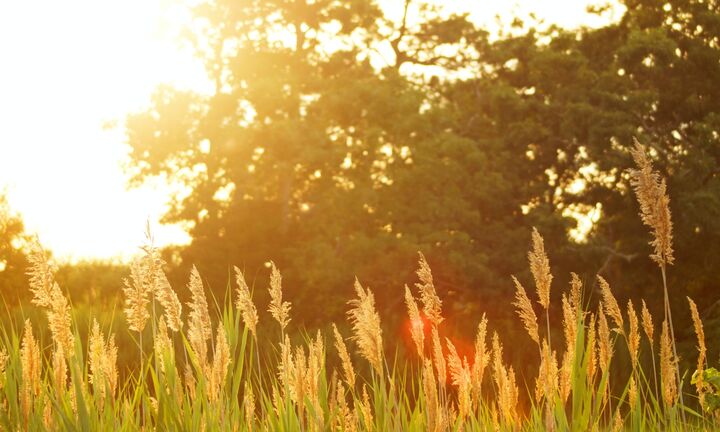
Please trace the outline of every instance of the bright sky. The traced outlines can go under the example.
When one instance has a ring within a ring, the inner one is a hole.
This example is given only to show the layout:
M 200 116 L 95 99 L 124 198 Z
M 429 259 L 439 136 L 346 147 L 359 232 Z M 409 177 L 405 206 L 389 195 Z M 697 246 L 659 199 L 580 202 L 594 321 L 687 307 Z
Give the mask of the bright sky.
M 38 233 L 42 242 L 63 259 L 130 257 L 142 242 L 146 219 L 152 220 L 158 244 L 188 240 L 179 227 L 158 227 L 157 222 L 167 203 L 167 189 L 160 183 L 128 191 L 121 162 L 127 153 L 122 130 L 103 130 L 103 124 L 110 120 L 122 120 L 125 114 L 143 108 L 156 85 L 163 83 L 202 91 L 207 86 L 201 65 L 176 43 L 178 30 L 189 19 L 181 5 L 183 0 L 24 0 L 0 2 L 0 163 L 0 188 L 6 187 L 11 206 L 22 215 L 29 231 Z M 533 9 L 541 19 L 566 26 L 599 25 L 602 21 L 585 13 L 586 0 L 545 0 L 510 2 L 460 0 L 446 3 L 453 12 L 470 11 L 477 22 L 494 26 L 494 15 L 510 16 L 511 12 L 525 13 Z M 403 0 L 388 0 L 380 2 L 393 14 L 397 13 Z

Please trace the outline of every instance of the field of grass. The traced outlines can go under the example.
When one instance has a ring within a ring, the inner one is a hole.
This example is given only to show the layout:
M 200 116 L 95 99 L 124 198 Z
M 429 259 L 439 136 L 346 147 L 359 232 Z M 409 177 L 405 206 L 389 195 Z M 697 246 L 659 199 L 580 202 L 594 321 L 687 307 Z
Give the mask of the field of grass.
M 355 282 L 356 297 L 348 302 L 348 322 L 327 333 L 307 334 L 292 327 L 292 305 L 283 299 L 281 274 L 273 263 L 269 285 L 271 322 L 261 322 L 243 273 L 236 267 L 233 297 L 218 308 L 210 308 L 200 274 L 193 267 L 187 287 L 192 295 L 186 312 L 163 272 L 159 251 L 149 244 L 134 263 L 124 290 L 128 330 L 136 344 L 116 346 L 114 334 L 106 335 L 96 320 L 86 329 L 71 319 L 71 305 L 54 278 L 55 269 L 38 243 L 31 250 L 30 287 L 34 304 L 46 313 L 51 340 L 40 340 L 37 325 L 26 319 L 23 328 L 4 327 L 0 341 L 0 430 L 248 430 L 337 431 L 474 430 L 711 430 L 717 428 L 715 410 L 719 404 L 720 373 L 706 366 L 703 326 L 694 303 L 688 298 L 698 340 L 697 370 L 679 370 L 670 306 L 665 285 L 665 315 L 652 318 L 644 300 L 618 305 L 609 282 L 598 275 L 602 298 L 597 309 L 589 310 L 586 292 L 576 274 L 560 305 L 550 303 L 552 273 L 541 235 L 534 230 L 528 259 L 536 287 L 530 295 L 517 279 L 514 307 L 528 334 L 524 341 L 504 341 L 485 317 L 478 317 L 473 349 L 460 351 L 443 333 L 442 301 L 435 290 L 430 266 L 420 254 L 416 286 L 404 289 L 414 352 L 400 357 L 396 344 L 384 337 L 372 291 Z M 643 149 L 639 144 L 633 153 L 639 168 L 631 173 L 642 219 L 652 232 L 652 258 L 664 280 L 673 259 L 671 218 L 664 181 L 653 171 Z M 535 344 L 538 363 L 518 372 L 503 359 L 503 344 Z M 562 309 L 564 340 L 550 339 L 550 307 Z M 137 358 L 136 368 L 118 372 L 118 349 Z M 623 374 L 612 373 L 619 356 L 629 356 L 618 364 L 631 366 Z M 257 337 L 259 325 L 265 326 L 277 338 Z M 691 379 L 695 392 L 683 394 L 681 382 Z M 641 367 L 640 353 L 652 357 L 652 368 Z M 623 382 L 608 382 L 624 375 Z

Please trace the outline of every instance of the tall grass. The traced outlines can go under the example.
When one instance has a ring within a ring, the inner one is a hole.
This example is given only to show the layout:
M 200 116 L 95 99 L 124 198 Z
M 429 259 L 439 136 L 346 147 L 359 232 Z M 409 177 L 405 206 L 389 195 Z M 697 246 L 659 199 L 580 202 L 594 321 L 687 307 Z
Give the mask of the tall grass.
M 432 271 L 424 256 L 420 255 L 415 290 L 405 286 L 404 296 L 414 351 L 406 358 L 390 355 L 393 345 L 384 334 L 372 291 L 355 280 L 356 297 L 348 301 L 348 323 L 332 327 L 332 334 L 291 332 L 292 307 L 283 297 L 281 272 L 272 263 L 269 312 L 276 322 L 261 322 L 250 290 L 241 271 L 236 267 L 234 297 L 211 309 L 200 273 L 193 267 L 186 289 L 191 293 L 187 314 L 162 270 L 163 264 L 149 234 L 143 255 L 132 263 L 130 277 L 125 282 L 126 318 L 136 345 L 117 347 L 113 334 L 106 334 L 95 319 L 86 332 L 80 332 L 81 323 L 70 320 L 70 305 L 54 278 L 55 269 L 38 243 L 30 253 L 30 286 L 35 304 L 46 312 L 51 340 L 39 340 L 30 319 L 21 328 L 7 327 L 0 330 L 0 425 L 2 430 L 277 430 L 281 431 L 528 430 L 707 430 L 719 426 L 707 401 L 717 397 L 707 382 L 704 331 L 695 303 L 688 298 L 699 347 L 697 371 L 693 374 L 696 394 L 683 396 L 671 316 L 665 274 L 672 261 L 672 232 L 664 182 L 652 169 L 640 145 L 633 152 L 640 169 L 632 174 L 641 207 L 641 215 L 653 232 L 653 260 L 659 264 L 666 301 L 659 334 L 644 301 L 621 306 L 612 293 L 611 282 L 598 275 L 602 298 L 597 308 L 590 309 L 580 278 L 574 273 L 558 304 L 550 304 L 553 275 L 541 234 L 534 229 L 528 258 L 535 288 L 530 294 L 515 276 L 515 308 L 528 334 L 527 341 L 537 346 L 537 363 L 522 371 L 524 382 L 503 355 L 502 329 L 494 328 L 485 316 L 479 317 L 471 359 L 461 353 L 450 338 L 444 337 L 442 301 L 434 286 Z M 135 352 L 138 366 L 120 374 L 116 365 L 118 350 Z M 623 374 L 613 373 L 617 359 L 627 351 L 630 369 Z M 642 351 L 652 358 L 652 370 L 643 369 L 639 357 Z M 563 329 L 563 340 L 549 337 L 552 324 Z M 560 323 L 551 323 L 550 307 L 562 310 Z M 258 338 L 258 326 L 264 326 L 275 338 Z M 691 408 L 688 399 L 697 400 L 698 411 Z M 635 305 L 642 304 L 639 317 Z

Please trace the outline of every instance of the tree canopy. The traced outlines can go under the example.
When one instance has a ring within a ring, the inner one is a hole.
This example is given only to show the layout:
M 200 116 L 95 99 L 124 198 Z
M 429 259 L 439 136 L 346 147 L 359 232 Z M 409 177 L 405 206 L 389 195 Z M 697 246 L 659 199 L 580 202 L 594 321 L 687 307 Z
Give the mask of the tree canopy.
M 22 248 L 23 244 L 27 239 L 22 218 L 11 210 L 5 194 L 0 193 L 0 295 L 6 304 L 16 304 L 24 291 L 17 288 L 27 285 L 27 279 L 25 275 L 27 260 Z
M 189 191 L 177 197 L 165 220 L 191 225 L 192 245 L 179 251 L 182 275 L 194 263 L 220 293 L 226 289 L 231 264 L 243 268 L 251 282 L 271 258 L 283 272 L 289 297 L 301 304 L 318 305 L 295 310 L 307 322 L 341 316 L 354 274 L 377 291 L 379 307 L 395 309 L 420 250 L 426 255 L 450 309 L 458 319 L 484 309 L 496 297 L 512 296 L 510 273 L 522 278 L 533 225 L 545 236 L 558 286 L 568 281 L 570 270 L 582 274 L 591 287 L 596 273 L 621 275 L 625 285 L 616 289 L 620 298 L 660 293 L 649 250 L 627 175 L 634 138 L 651 147 L 654 166 L 667 178 L 675 226 L 676 260 L 683 263 L 670 271 L 673 293 L 707 299 L 716 289 L 720 242 L 719 48 L 720 14 L 715 3 L 697 0 L 626 0 L 623 18 L 599 28 L 562 29 L 525 26 L 499 38 L 478 27 L 468 16 L 447 14 L 426 2 L 406 0 L 404 18 L 391 21 L 372 0 L 216 1 L 198 6 L 188 40 L 203 59 L 216 90 L 209 96 L 160 87 L 149 110 L 127 117 L 127 130 L 136 183 L 162 173 Z M 578 231 L 577 216 L 595 219 L 588 232 Z

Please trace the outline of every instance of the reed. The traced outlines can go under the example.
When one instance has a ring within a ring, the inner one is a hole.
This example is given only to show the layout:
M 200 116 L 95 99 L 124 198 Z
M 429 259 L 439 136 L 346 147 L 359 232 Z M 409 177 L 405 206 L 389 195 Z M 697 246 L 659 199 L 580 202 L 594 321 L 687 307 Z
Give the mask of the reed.
M 374 431 L 397 430 L 453 431 L 610 430 L 715 430 L 720 426 L 711 402 L 716 397 L 709 373 L 705 332 L 698 305 L 687 298 L 698 345 L 693 377 L 700 410 L 685 404 L 673 329 L 666 275 L 667 266 L 673 264 L 672 229 L 666 184 L 653 169 L 647 152 L 638 143 L 632 153 L 638 168 L 631 175 L 643 222 L 651 228 L 652 261 L 660 265 L 665 307 L 656 351 L 654 320 L 644 299 L 632 298 L 623 309 L 612 292 L 610 279 L 597 275 L 602 300 L 590 307 L 579 275 L 570 274 L 570 286 L 551 297 L 552 276 L 549 256 L 539 230 L 532 229 L 528 263 L 535 287 L 532 298 L 514 275 L 506 288 L 515 290 L 511 304 L 528 335 L 505 335 L 504 323 L 491 322 L 484 313 L 473 325 L 475 339 L 465 344 L 446 329 L 441 290 L 436 287 L 428 258 L 419 254 L 416 284 L 397 288 L 398 299 L 404 299 L 411 341 L 408 357 L 383 326 L 373 292 L 356 280 L 347 312 L 351 349 L 335 323 L 329 335 L 319 331 L 312 337 L 290 326 L 291 304 L 283 299 L 282 276 L 274 263 L 270 263 L 268 312 L 280 326 L 280 338 L 269 321 L 261 320 L 243 273 L 234 266 L 235 296 L 227 295 L 225 304 L 210 308 L 199 269 L 192 267 L 185 290 L 190 299 L 186 311 L 162 269 L 164 265 L 150 235 L 141 255 L 130 264 L 130 276 L 124 283 L 126 331 L 138 339 L 139 361 L 128 370 L 117 371 L 118 352 L 129 347 L 115 345 L 115 335 L 93 318 L 88 327 L 72 318 L 73 308 L 54 278 L 55 268 L 38 241 L 30 245 L 29 287 L 34 303 L 47 316 L 48 342 L 29 319 L 19 329 L 3 327 L 0 339 L 0 430 L 195 430 Z M 523 342 L 537 345 L 538 359 L 522 365 L 519 375 L 503 351 Z M 562 331 L 565 344 L 551 344 L 551 330 Z M 535 301 L 545 314 L 544 326 L 538 324 Z M 325 337 L 333 338 L 334 353 L 328 356 Z M 615 347 L 619 337 L 627 343 L 628 351 Z M 143 351 L 143 337 L 150 338 L 152 349 Z M 652 369 L 642 364 L 647 355 L 652 359 Z M 642 333 L 648 341 L 648 352 L 643 348 Z M 629 363 L 630 375 L 619 369 Z

